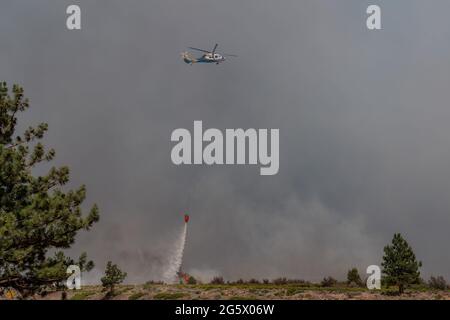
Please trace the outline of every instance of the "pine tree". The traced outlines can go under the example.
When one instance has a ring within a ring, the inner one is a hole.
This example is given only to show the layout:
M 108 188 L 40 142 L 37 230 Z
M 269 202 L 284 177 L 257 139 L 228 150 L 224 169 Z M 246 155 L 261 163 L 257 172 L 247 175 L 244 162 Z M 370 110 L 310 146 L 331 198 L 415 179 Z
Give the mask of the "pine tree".
M 80 230 L 88 230 L 99 218 L 97 205 L 93 206 L 88 215 L 84 216 L 81 207 L 86 195 L 86 188 L 82 186 L 76 190 L 65 191 L 62 187 L 69 182 L 69 167 L 52 167 L 46 175 L 36 176 L 32 172 L 38 165 L 51 161 L 55 156 L 55 150 L 45 148 L 41 141 L 48 128 L 47 124 L 42 123 L 35 127 L 28 127 L 22 135 L 17 134 L 17 116 L 29 108 L 29 102 L 24 97 L 23 89 L 15 84 L 10 95 L 6 83 L 0 83 L 0 287 L 11 287 L 17 289 L 25 296 L 30 295 L 50 285 L 61 285 L 67 278 L 66 270 L 69 265 L 77 264 L 83 272 L 94 267 L 84 254 L 76 261 L 64 255 L 61 249 L 69 248 L 74 242 L 75 237 Z M 49 256 L 49 251 L 54 252 L 53 256 Z
M 384 279 L 388 285 L 397 285 L 399 289 L 399 294 L 403 293 L 406 286 L 413 284 L 418 283 L 420 279 L 420 273 L 419 269 L 422 265 L 421 261 L 417 261 L 414 252 L 405 239 L 399 233 L 394 235 L 391 245 L 385 245 L 382 265 L 383 269 Z
M 108 261 L 105 272 L 105 276 L 101 278 L 101 281 L 103 286 L 106 291 L 107 289 L 107 293 L 106 297 L 108 298 L 114 295 L 114 290 L 115 286 L 123 282 L 124 279 L 126 278 L 127 274 L 126 272 L 122 272 L 116 264 L 112 264 L 112 262 Z

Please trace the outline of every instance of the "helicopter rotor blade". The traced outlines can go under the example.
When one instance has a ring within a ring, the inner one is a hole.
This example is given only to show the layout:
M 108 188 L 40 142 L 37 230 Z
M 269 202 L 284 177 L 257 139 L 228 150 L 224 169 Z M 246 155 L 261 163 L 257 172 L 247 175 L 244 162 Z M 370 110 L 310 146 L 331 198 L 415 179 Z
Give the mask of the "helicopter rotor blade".
M 222 56 L 235 57 L 239 57 L 237 55 L 231 54 L 222 54 Z
M 218 46 L 218 44 L 215 44 L 215 45 L 212 51 L 212 54 L 215 54 L 215 52 Z
M 205 50 L 193 47 L 187 47 L 190 49 L 195 50 L 206 53 L 210 53 L 210 51 Z

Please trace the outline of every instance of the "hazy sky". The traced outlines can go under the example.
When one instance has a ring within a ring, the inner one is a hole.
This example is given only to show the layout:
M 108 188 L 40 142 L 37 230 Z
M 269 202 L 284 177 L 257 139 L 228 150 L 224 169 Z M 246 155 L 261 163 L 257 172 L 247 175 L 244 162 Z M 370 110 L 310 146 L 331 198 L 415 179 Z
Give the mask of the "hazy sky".
M 402 232 L 423 264 L 423 276 L 442 274 L 450 278 L 450 58 L 450 2 L 446 0 L 363 1 L 285 0 L 153 0 L 39 1 L 2 0 L 0 12 L 0 80 L 23 85 L 33 107 L 19 119 L 23 126 L 46 120 L 51 128 L 45 142 L 57 150 L 57 163 L 71 166 L 71 187 L 86 184 L 88 191 L 87 207 L 97 202 L 101 210 L 101 220 L 89 233 L 81 233 L 71 253 L 86 251 L 98 266 L 88 277 L 97 280 L 107 260 L 112 260 L 128 272 L 131 283 L 160 278 L 170 249 L 181 230 L 184 212 L 191 215 L 183 269 L 203 278 L 218 274 L 228 279 L 283 276 L 319 280 L 328 274 L 343 279 L 348 268 L 357 265 L 362 273 L 369 264 L 380 264 L 383 247 L 391 240 L 394 232 Z M 259 166 L 174 166 L 170 158 L 172 130 L 180 127 L 192 130 L 193 120 L 202 120 L 205 128 L 280 128 L 280 172 L 274 176 L 259 176 Z M 211 48 L 217 41 L 222 51 L 240 55 L 220 65 L 185 65 L 178 54 L 190 46 Z M 365 10 L 369 4 L 381 4 L 383 31 L 367 31 Z M 82 9 L 82 31 L 68 31 L 65 26 L 67 5 L 77 3 Z

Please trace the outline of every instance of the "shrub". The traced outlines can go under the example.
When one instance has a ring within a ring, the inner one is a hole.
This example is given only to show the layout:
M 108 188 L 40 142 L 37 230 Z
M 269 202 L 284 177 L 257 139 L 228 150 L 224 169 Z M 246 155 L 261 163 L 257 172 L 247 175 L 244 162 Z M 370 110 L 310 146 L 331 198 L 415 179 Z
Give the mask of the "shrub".
M 185 297 L 185 294 L 180 292 L 173 293 L 163 292 L 164 293 L 159 293 L 154 296 L 154 299 L 159 300 L 176 300 Z
M 219 277 L 218 276 L 214 277 L 211 281 L 210 284 L 223 284 L 225 283 L 223 279 L 223 277 Z
M 287 278 L 283 277 L 279 277 L 281 278 L 277 278 L 272 281 L 274 283 L 272 284 L 279 285 L 284 285 L 288 283 Z
M 146 294 L 143 292 L 137 292 L 133 294 L 128 297 L 128 300 L 138 300 Z
M 310 286 L 311 284 L 311 283 L 302 279 L 288 279 L 287 282 L 288 284 L 292 284 L 306 286 Z
M 436 276 L 438 277 L 431 276 L 429 281 L 428 284 L 430 288 L 440 290 L 446 290 L 448 286 L 447 285 L 446 281 L 443 276 Z
M 187 284 L 192 285 L 193 285 L 197 284 L 197 280 L 192 276 L 190 276 L 187 282 Z
M 253 278 L 249 280 L 248 283 L 251 284 L 260 284 L 260 281 L 256 279 Z
M 93 295 L 93 292 L 79 292 L 75 294 L 71 299 L 72 300 L 84 300 L 88 298 L 89 296 Z
M 330 276 L 326 277 L 321 281 L 321 286 L 324 287 L 332 287 L 336 285 L 337 284 L 337 280 Z

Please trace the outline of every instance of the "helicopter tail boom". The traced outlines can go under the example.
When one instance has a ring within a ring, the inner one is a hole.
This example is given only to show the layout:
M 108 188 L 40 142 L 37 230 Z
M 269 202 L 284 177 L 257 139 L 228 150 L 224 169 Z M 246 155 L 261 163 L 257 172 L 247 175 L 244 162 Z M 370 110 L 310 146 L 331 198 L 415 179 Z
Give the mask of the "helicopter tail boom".
M 191 65 L 198 62 L 198 60 L 194 58 L 187 52 L 183 52 L 182 54 L 181 52 L 181 56 L 183 60 L 186 64 L 191 64 Z

